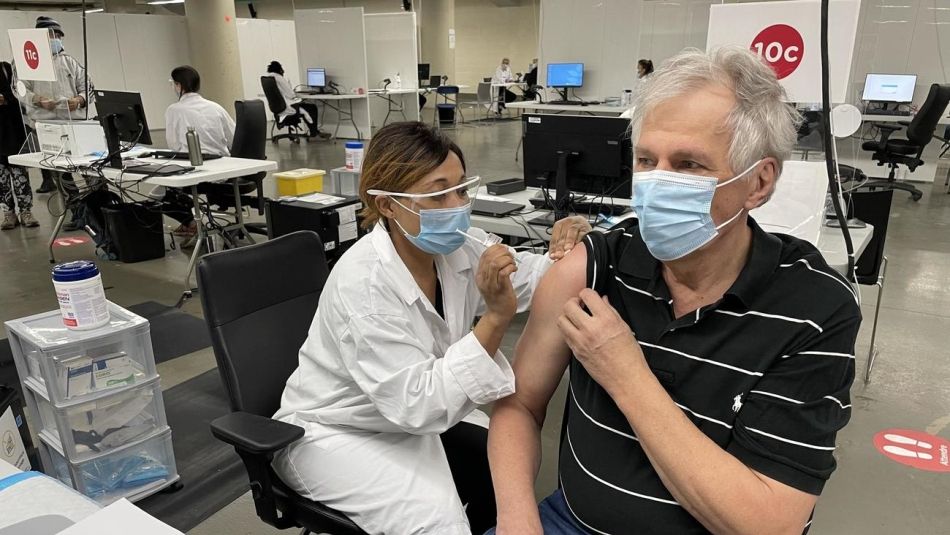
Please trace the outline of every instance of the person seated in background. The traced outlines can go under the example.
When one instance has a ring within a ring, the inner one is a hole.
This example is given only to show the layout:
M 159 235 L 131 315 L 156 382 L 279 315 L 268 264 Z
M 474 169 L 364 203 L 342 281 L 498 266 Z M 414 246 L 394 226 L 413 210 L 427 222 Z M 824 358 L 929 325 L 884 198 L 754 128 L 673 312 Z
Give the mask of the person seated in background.
M 417 121 L 387 124 L 372 136 L 363 164 L 360 185 L 364 227 L 373 230 L 345 252 L 327 279 L 307 339 L 300 350 L 298 367 L 288 380 L 275 418 L 304 428 L 305 435 L 276 456 L 273 468 L 293 491 L 340 511 L 370 534 L 434 533 L 442 535 L 480 533 L 495 523 L 495 507 L 486 453 L 487 417 L 476 408 L 515 390 L 510 365 L 498 348 L 515 313 L 526 309 L 539 279 L 552 263 L 547 256 L 526 252 L 515 253 L 505 245 L 485 246 L 486 232 L 470 226 L 471 190 L 477 187 L 480 179 L 468 175 L 461 149 L 440 131 Z M 552 251 L 563 252 L 590 228 L 584 219 L 562 219 L 553 230 Z
M 166 142 L 169 150 L 180 152 L 188 152 L 187 136 L 188 128 L 194 128 L 200 143 L 202 153 L 220 156 L 228 156 L 234 136 L 235 122 L 222 106 L 200 95 L 201 78 L 197 70 L 189 65 L 175 67 L 171 72 L 171 82 L 178 100 L 167 108 L 165 116 L 166 130 Z M 197 234 L 197 225 L 194 212 L 194 203 L 191 196 L 176 188 L 165 188 L 158 186 L 150 195 L 161 198 L 164 205 L 163 212 L 181 224 L 172 232 L 186 240 L 180 245 L 184 248 L 194 246 Z
M 510 67 L 510 62 L 509 58 L 503 58 L 500 65 L 496 70 L 492 78 L 491 83 L 496 84 L 502 84 L 511 83 L 516 81 L 515 76 Z M 500 114 L 505 107 L 505 104 L 515 101 L 518 97 L 507 87 L 498 87 L 497 101 L 493 106 L 494 111 Z
M 829 267 L 816 247 L 792 236 L 767 234 L 748 214 L 768 201 L 794 144 L 796 118 L 772 69 L 747 48 L 725 47 L 708 52 L 688 49 L 669 59 L 641 88 L 631 126 L 635 167 L 632 207 L 637 215 L 605 233 L 595 232 L 549 271 L 536 292 L 529 321 L 517 346 L 513 365 L 518 391 L 495 404 L 490 425 L 490 464 L 499 508 L 497 534 L 668 533 L 805 533 L 819 495 L 835 468 L 835 436 L 851 418 L 850 388 L 854 378 L 854 347 L 861 320 L 857 296 L 845 278 Z M 540 459 L 540 432 L 549 402 L 567 367 L 571 367 L 558 470 L 560 489 L 536 506 L 533 490 Z
M 308 136 L 312 138 L 314 137 L 329 138 L 329 134 L 320 132 L 318 125 L 318 108 L 316 104 L 304 102 L 297 97 L 290 83 L 284 75 L 284 70 L 281 64 L 276 60 L 271 62 L 267 67 L 267 75 L 275 78 L 279 90 L 285 101 L 287 107 L 281 116 L 293 115 L 295 113 L 300 113 L 309 130 Z

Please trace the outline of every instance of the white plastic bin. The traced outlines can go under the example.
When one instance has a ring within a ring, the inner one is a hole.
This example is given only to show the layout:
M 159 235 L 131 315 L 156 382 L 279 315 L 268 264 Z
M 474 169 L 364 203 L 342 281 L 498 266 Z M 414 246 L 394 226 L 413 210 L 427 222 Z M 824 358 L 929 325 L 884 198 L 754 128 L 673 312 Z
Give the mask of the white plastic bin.
M 21 381 L 33 379 L 40 389 L 54 404 L 94 396 L 100 392 L 140 384 L 156 377 L 148 321 L 110 302 L 110 322 L 103 327 L 86 331 L 77 331 L 65 328 L 58 310 L 6 322 L 11 348 Z
M 339 195 L 346 195 L 355 196 L 359 195 L 359 187 L 361 171 L 359 169 L 351 170 L 344 167 L 338 167 L 330 171 L 330 177 L 329 181 L 325 181 L 323 192 Z
M 173 453 L 171 430 L 166 428 L 163 432 L 96 457 L 78 462 L 69 462 L 55 443 L 55 439 L 42 430 L 39 434 L 44 465 L 47 474 L 60 480 L 104 506 L 123 497 L 133 502 L 153 494 L 177 481 L 178 476 Z
M 36 383 L 31 379 L 26 382 L 25 395 L 33 397 L 39 418 L 37 428 L 41 430 L 63 450 L 71 460 L 76 461 L 87 459 L 106 453 L 165 429 L 166 425 L 165 413 L 159 379 L 155 378 L 139 386 L 119 391 L 101 393 L 96 398 L 60 405 L 53 404 L 42 392 L 38 392 Z

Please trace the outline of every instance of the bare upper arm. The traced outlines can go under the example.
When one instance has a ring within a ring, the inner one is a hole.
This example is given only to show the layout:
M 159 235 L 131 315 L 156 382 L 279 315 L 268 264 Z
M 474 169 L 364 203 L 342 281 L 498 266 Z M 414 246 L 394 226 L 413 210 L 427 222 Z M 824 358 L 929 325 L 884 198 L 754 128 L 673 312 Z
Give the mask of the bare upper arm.
M 516 345 L 513 367 L 516 379 L 516 393 L 506 400 L 510 402 L 518 402 L 530 411 L 540 426 L 543 421 L 547 405 L 569 362 L 571 354 L 557 327 L 557 318 L 561 315 L 565 301 L 577 295 L 586 285 L 587 253 L 585 247 L 576 247 L 566 256 L 552 266 L 544 276 L 535 292 L 527 325 Z
M 771 478 L 755 470 L 751 471 L 768 487 L 772 494 L 772 503 L 781 504 L 776 510 L 783 512 L 787 521 L 789 533 L 801 533 L 817 503 L 818 496 L 803 491 Z

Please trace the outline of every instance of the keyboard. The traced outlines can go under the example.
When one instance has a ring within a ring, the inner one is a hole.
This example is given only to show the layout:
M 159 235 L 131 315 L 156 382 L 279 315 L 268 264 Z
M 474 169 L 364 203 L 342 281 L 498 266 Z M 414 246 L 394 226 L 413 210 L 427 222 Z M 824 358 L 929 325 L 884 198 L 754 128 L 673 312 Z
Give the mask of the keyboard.
M 870 116 L 878 115 L 879 116 L 910 116 L 912 112 L 903 110 L 873 110 L 865 113 Z
M 570 203 L 567 211 L 581 215 L 594 214 L 621 215 L 630 211 L 629 206 L 621 204 L 604 203 L 599 201 L 575 200 Z M 539 209 L 554 210 L 553 198 L 549 200 L 542 197 L 534 197 L 528 200 L 535 208 Z
M 190 160 L 190 155 L 186 152 L 182 152 L 166 150 L 155 150 L 146 155 L 150 157 L 177 160 Z M 203 160 L 212 160 L 221 158 L 221 155 L 202 153 Z
M 124 172 L 130 174 L 138 174 L 154 176 L 172 176 L 186 173 L 194 170 L 194 167 L 167 163 L 150 163 L 137 160 L 128 160 L 124 162 Z
M 549 104 L 562 105 L 573 105 L 577 106 L 596 105 L 602 103 L 599 101 L 583 101 L 569 100 L 567 101 L 559 101 L 549 102 Z

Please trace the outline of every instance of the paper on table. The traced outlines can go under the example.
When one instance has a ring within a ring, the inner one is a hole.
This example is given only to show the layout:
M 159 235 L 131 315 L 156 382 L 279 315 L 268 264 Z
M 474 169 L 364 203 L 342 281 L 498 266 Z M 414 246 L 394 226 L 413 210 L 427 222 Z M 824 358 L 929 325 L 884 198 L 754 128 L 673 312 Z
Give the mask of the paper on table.
M 307 202 L 328 205 L 344 201 L 344 198 L 317 192 L 319 193 L 313 193 L 297 197 L 297 200 Z
M 146 513 L 127 500 L 123 498 L 102 509 L 59 533 L 59 535 L 125 535 L 132 533 L 139 535 L 184 535 L 183 533 L 171 527 Z

